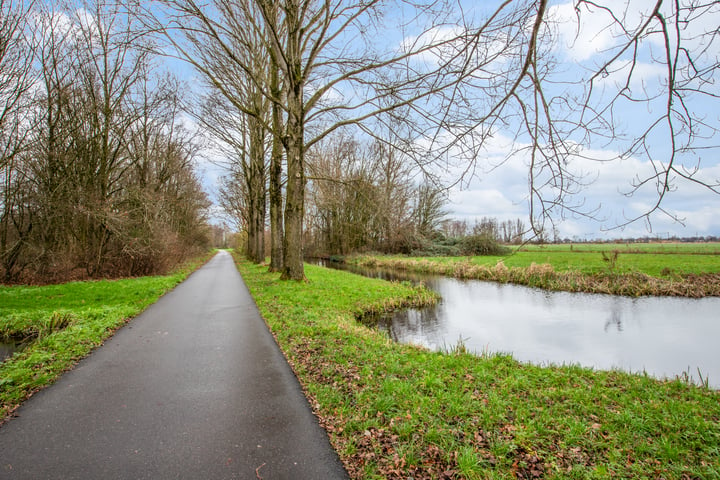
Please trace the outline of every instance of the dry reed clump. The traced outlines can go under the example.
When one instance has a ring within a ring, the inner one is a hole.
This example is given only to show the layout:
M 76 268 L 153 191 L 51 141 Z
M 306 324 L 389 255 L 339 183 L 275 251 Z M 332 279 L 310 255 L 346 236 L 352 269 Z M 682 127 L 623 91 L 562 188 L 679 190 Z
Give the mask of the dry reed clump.
M 643 296 L 673 296 L 697 298 L 707 296 L 720 296 L 720 284 L 710 281 L 697 283 L 686 278 L 678 280 L 653 277 L 641 273 L 611 274 L 604 273 L 592 275 L 584 275 L 573 272 L 568 272 L 559 276 L 558 285 L 553 289 L 578 292 L 598 293 L 638 297 Z M 711 288 L 703 288 L 707 286 Z
M 554 268 L 549 264 L 546 263 L 542 264 L 537 264 L 533 262 L 530 266 L 525 269 L 526 273 L 529 277 L 544 278 L 549 278 L 554 276 L 555 274 Z
M 682 284 L 688 286 L 692 286 L 698 294 L 697 296 L 720 296 L 720 273 L 716 273 L 712 274 L 700 275 L 692 274 L 686 275 L 682 277 Z
M 377 257 L 363 257 L 357 261 L 359 263 L 367 267 L 376 267 L 378 266 L 378 262 L 376 258 Z
M 452 271 L 451 273 L 453 277 L 461 279 L 474 278 L 475 269 L 473 264 L 466 260 L 461 262 L 446 265 L 446 267 L 451 267 Z
M 498 261 L 494 268 L 492 270 L 495 277 L 495 281 L 503 282 L 504 283 L 508 282 L 510 275 L 510 270 L 502 261 Z
M 424 273 L 432 273 L 433 271 L 433 262 L 430 261 L 426 259 L 422 259 L 419 263 L 420 270 Z
M 532 263 L 530 267 L 511 267 L 505 276 L 503 269 L 496 266 L 496 271 L 497 281 L 505 282 L 524 285 L 541 288 L 554 289 L 557 284 L 557 279 L 558 275 L 549 264 L 539 264 Z

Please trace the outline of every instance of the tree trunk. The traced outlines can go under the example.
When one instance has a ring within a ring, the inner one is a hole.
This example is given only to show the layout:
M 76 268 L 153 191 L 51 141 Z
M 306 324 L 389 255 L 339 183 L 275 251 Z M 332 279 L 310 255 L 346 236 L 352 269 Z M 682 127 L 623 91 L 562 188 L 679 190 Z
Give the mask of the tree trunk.
M 285 141 L 287 168 L 287 180 L 285 210 L 285 233 L 283 247 L 283 266 L 281 278 L 285 280 L 305 280 L 303 260 L 303 234 L 305 179 L 304 153 L 305 149 L 304 136 L 305 108 L 303 91 L 307 73 L 304 71 L 302 46 L 303 32 L 299 0 L 289 2 L 285 11 L 285 26 L 287 30 L 287 40 L 285 60 L 285 88 L 287 111 L 287 123 Z
M 250 118 L 248 123 L 250 128 L 250 163 L 249 176 L 247 180 L 248 194 L 250 200 L 248 230 L 248 258 L 255 263 L 261 263 L 265 261 L 264 238 L 264 233 L 266 213 L 266 198 L 264 154 L 264 128 L 257 119 Z
M 280 108 L 276 101 L 272 103 L 272 131 L 273 129 L 269 185 L 270 214 L 271 258 L 269 270 L 273 272 L 283 271 L 283 246 L 282 191 L 281 184 L 283 145 L 280 136 L 282 129 L 282 121 Z M 270 74 L 271 92 L 274 99 L 279 99 L 281 95 L 278 67 L 275 60 L 271 58 Z
M 254 150 L 252 160 L 254 164 L 252 169 L 254 177 L 253 182 L 255 186 L 255 204 L 257 211 L 255 219 L 256 221 L 256 233 L 255 258 L 257 263 L 263 263 L 265 260 L 265 231 L 266 209 L 266 198 L 267 194 L 266 185 L 266 176 L 264 152 L 264 146 L 265 136 L 263 126 L 257 121 L 253 120 L 256 129 L 253 141 L 256 145 L 250 150 Z
M 250 200 L 248 207 L 247 220 L 246 229 L 247 227 L 247 233 L 245 255 L 248 260 L 255 263 L 254 248 L 256 241 L 256 234 L 255 227 L 256 223 L 254 218 L 256 213 L 253 207 L 252 196 L 249 196 Z
M 287 160 L 287 180 L 285 214 L 285 234 L 283 248 L 284 263 L 281 278 L 285 280 L 304 280 L 303 249 L 303 227 L 305 182 L 304 161 L 304 140 L 302 87 L 299 83 L 288 89 L 288 119 L 286 144 Z

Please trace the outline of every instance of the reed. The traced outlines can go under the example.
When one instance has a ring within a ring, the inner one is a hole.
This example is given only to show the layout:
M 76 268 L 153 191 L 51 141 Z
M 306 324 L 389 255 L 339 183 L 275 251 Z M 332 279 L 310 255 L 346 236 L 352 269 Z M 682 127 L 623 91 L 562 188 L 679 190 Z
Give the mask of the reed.
M 453 261 L 375 256 L 361 256 L 347 258 L 348 262 L 361 266 L 455 277 L 459 279 L 471 279 L 523 285 L 557 291 L 613 294 L 633 297 L 644 296 L 673 296 L 697 298 L 708 296 L 720 296 L 720 273 L 694 274 L 676 274 L 668 276 L 654 276 L 638 271 L 620 272 L 617 267 L 617 255 L 603 253 L 608 265 L 605 270 L 595 273 L 589 273 L 571 269 L 564 271 L 558 271 L 548 263 L 533 263 L 525 267 L 516 266 L 508 267 L 502 259 L 492 266 L 474 263 L 468 258 Z

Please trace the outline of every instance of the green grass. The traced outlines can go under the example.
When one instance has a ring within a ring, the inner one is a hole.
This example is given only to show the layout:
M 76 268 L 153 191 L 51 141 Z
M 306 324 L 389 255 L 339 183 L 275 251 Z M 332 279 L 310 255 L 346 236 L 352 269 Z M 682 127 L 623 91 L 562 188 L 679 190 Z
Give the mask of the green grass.
M 582 244 L 560 245 L 526 246 L 516 253 L 517 259 L 508 262 L 518 261 L 518 266 L 527 266 L 530 262 L 551 264 L 556 270 L 565 271 L 574 270 L 586 273 L 597 273 L 608 270 L 608 262 L 603 259 L 603 252 L 607 258 L 613 253 L 617 252 L 616 268 L 619 273 L 637 272 L 656 277 L 665 277 L 669 275 L 703 275 L 720 273 L 720 243 L 639 243 L 637 244 Z
M 349 257 L 346 261 L 357 265 L 451 276 L 463 278 L 515 283 L 554 290 L 617 294 L 633 296 L 648 295 L 666 295 L 696 297 L 720 295 L 720 244 L 665 244 L 595 245 L 566 245 L 526 246 L 506 256 L 446 257 L 412 257 L 384 255 L 364 255 Z
M 0 423 L 30 395 L 52 382 L 62 373 L 71 368 L 94 348 L 103 343 L 114 331 L 153 303 L 163 294 L 178 284 L 208 258 L 204 257 L 179 268 L 173 275 L 129 279 L 80 282 L 46 286 L 0 286 L 0 341 L 22 341 L 27 345 L 0 365 Z
M 720 243 L 694 243 L 672 242 L 649 242 L 645 243 L 583 243 L 561 244 L 546 244 L 540 245 L 530 244 L 522 246 L 520 250 L 531 252 L 547 251 L 554 252 L 561 252 L 565 251 L 576 252 L 607 252 L 618 251 L 621 253 L 645 253 L 668 254 L 699 254 L 720 255 Z
M 720 273 L 720 244 L 580 244 L 562 245 L 525 246 L 506 256 L 485 256 L 471 257 L 472 264 L 492 266 L 501 261 L 508 267 L 526 268 L 533 264 L 549 264 L 558 272 L 572 271 L 588 274 L 598 273 L 607 271 L 609 266 L 603 255 L 610 257 L 614 251 L 618 253 L 615 266 L 617 273 L 636 272 L 658 277 L 674 274 L 678 275 Z M 446 264 L 464 261 L 468 257 L 423 257 L 429 261 Z
M 307 283 L 281 282 L 278 275 L 267 273 L 265 268 L 239 261 L 239 268 L 262 313 L 301 380 L 316 411 L 353 478 L 451 478 L 492 479 L 533 478 L 566 479 L 720 478 L 720 396 L 717 392 L 678 381 L 665 381 L 614 371 L 605 372 L 577 367 L 540 367 L 518 363 L 506 355 L 471 356 L 456 348 L 456 353 L 445 354 L 393 343 L 383 334 L 364 327 L 354 320 L 366 309 L 374 310 L 411 302 L 420 290 L 323 268 L 306 266 Z
M 677 274 L 682 275 L 693 274 L 720 273 L 720 256 L 716 255 L 693 254 L 621 253 L 617 257 L 615 269 L 617 273 L 640 272 L 650 276 L 661 277 L 671 274 Z M 609 265 L 600 252 L 535 251 L 521 251 L 507 257 L 474 257 L 473 262 L 477 264 L 493 265 L 499 261 L 503 261 L 507 267 L 528 267 L 531 263 L 542 264 L 551 264 L 556 271 L 577 271 L 582 273 L 591 274 L 608 271 Z M 606 258 L 612 254 L 607 253 Z

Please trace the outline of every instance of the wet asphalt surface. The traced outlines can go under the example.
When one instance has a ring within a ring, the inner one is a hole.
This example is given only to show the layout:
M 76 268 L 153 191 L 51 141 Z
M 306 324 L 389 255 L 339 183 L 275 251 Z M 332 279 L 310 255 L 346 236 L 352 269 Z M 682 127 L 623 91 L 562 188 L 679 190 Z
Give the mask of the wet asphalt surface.
M 312 412 L 298 382 L 270 334 L 228 253 L 222 252 L 117 333 L 53 385 L 31 397 L 16 413 L 17 417 L 0 427 L 0 479 L 325 479 L 348 478 L 345 470 Z

